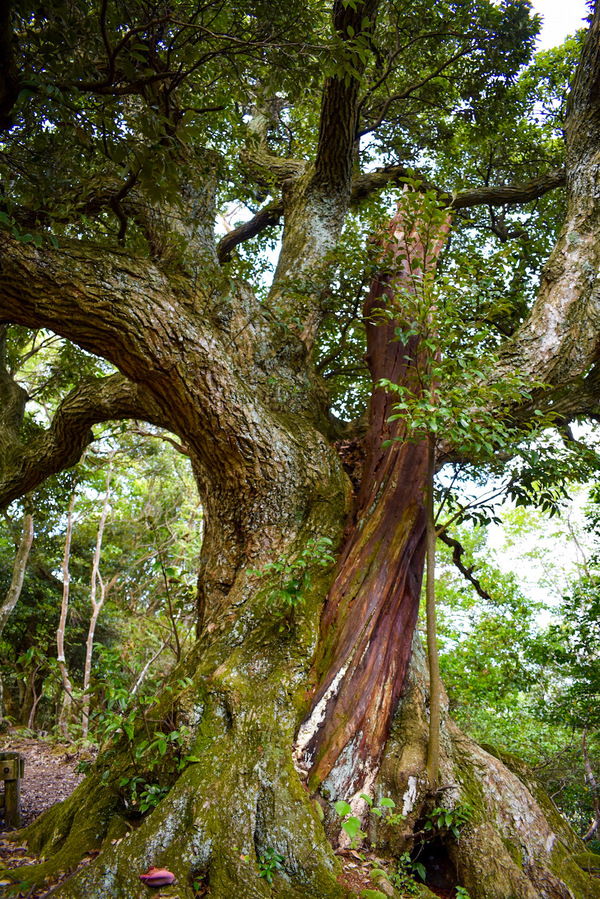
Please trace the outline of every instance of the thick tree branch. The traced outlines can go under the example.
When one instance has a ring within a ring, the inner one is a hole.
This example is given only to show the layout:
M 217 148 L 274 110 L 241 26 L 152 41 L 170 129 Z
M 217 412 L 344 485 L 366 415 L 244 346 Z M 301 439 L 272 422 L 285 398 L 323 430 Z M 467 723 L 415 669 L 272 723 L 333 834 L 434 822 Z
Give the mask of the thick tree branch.
M 583 47 L 581 60 L 567 106 L 567 116 L 565 125 L 567 209 L 564 225 L 551 255 L 543 270 L 537 300 L 528 319 L 503 349 L 497 377 L 516 370 L 529 374 L 533 383 L 537 380 L 559 389 L 584 376 L 600 357 L 600 196 L 596 177 L 600 164 L 600 97 L 597 92 L 600 81 L 600 5 L 597 4 Z
M 275 202 L 262 209 L 249 221 L 238 227 L 222 238 L 217 247 L 218 260 L 222 263 L 228 261 L 234 248 L 238 245 L 256 236 L 268 227 L 278 224 L 284 211 L 283 202 Z
M 267 141 L 269 130 L 278 123 L 279 117 L 282 107 L 282 102 L 279 98 L 275 98 L 263 108 L 255 110 L 248 127 L 248 138 L 241 154 L 242 161 L 255 182 L 266 190 L 272 190 L 274 183 L 280 186 L 287 180 L 297 178 L 307 170 L 309 163 L 305 160 L 289 159 L 280 157 L 269 149 Z
M 27 393 L 11 376 L 6 366 L 6 350 L 7 324 L 0 324 L 0 459 L 12 450 L 13 446 L 18 445 L 19 433 L 24 414 L 25 407 L 28 397 Z
M 155 405 L 142 388 L 129 381 L 119 373 L 105 378 L 83 380 L 61 403 L 49 428 L 26 443 L 15 443 L 10 452 L 4 454 L 0 460 L 0 507 L 4 507 L 17 498 L 35 489 L 49 476 L 74 465 L 93 438 L 91 426 L 103 421 L 145 417 L 155 423 L 159 423 L 160 415 Z
M 462 191 L 453 195 L 449 204 L 452 209 L 463 209 L 481 205 L 498 206 L 521 204 L 530 202 L 557 188 L 565 186 L 566 178 L 565 169 L 558 169 L 521 184 L 479 187 Z
M 296 307 L 293 316 L 299 322 L 298 334 L 309 350 L 314 343 L 322 313 L 317 298 L 320 292 L 319 274 L 324 272 L 326 260 L 336 244 L 343 227 L 350 200 L 358 114 L 358 98 L 360 75 L 365 65 L 356 51 L 355 42 L 370 36 L 375 21 L 379 0 L 364 0 L 353 5 L 342 0 L 334 0 L 332 22 L 337 44 L 332 57 L 335 61 L 334 73 L 325 78 L 321 98 L 319 133 L 314 166 L 283 192 L 285 223 L 281 250 L 269 297 L 270 301 L 283 308 L 290 300 L 289 282 L 297 282 L 308 274 L 311 284 L 308 290 L 314 301 L 307 303 L 301 320 Z
M 288 434 L 288 416 L 281 420 L 279 409 L 292 407 L 301 427 L 320 442 L 323 438 L 313 425 L 322 413 L 319 399 L 304 387 L 296 389 L 299 377 L 304 378 L 305 349 L 297 338 L 261 312 L 259 302 L 246 287 L 215 284 L 203 270 L 197 276 L 164 273 L 151 263 L 127 253 L 88 245 L 82 241 L 63 241 L 59 250 L 44 247 L 43 251 L 7 238 L 0 245 L 0 318 L 28 327 L 47 328 L 113 363 L 141 392 L 121 411 L 122 417 L 142 418 L 179 436 L 186 445 L 212 529 L 206 533 L 207 546 L 222 532 L 232 536 L 201 597 L 210 606 L 226 601 L 227 588 L 251 540 L 240 510 L 250 507 L 249 519 L 269 527 L 295 508 L 269 486 L 282 481 L 290 498 L 297 487 L 291 472 L 301 450 Z M 86 408 L 74 452 L 68 444 L 59 462 L 54 460 L 54 446 L 41 445 L 34 454 L 49 474 L 83 448 L 91 416 Z M 24 461 L 30 466 L 0 493 L 0 501 L 8 502 L 30 482 L 40 483 L 39 461 L 29 454 Z M 116 417 L 114 407 L 100 410 L 104 419 Z M 139 400 L 150 395 L 155 404 L 144 407 Z M 290 385 L 290 392 L 281 393 L 281 385 Z
M 325 79 L 322 96 L 318 142 L 315 162 L 315 183 L 332 194 L 349 189 L 354 158 L 354 150 L 357 130 L 360 82 L 358 78 L 343 71 Z M 342 70 L 345 63 L 361 74 L 365 66 L 358 56 L 352 52 L 352 40 L 371 32 L 375 21 L 379 0 L 365 0 L 361 3 L 349 4 L 341 0 L 335 0 L 333 7 L 333 26 L 343 45 L 339 65 Z
M 484 205 L 489 206 L 504 206 L 522 204 L 533 201 L 552 190 L 566 185 L 565 169 L 558 169 L 521 184 L 478 187 L 458 192 L 454 194 L 444 191 L 426 180 L 421 180 L 421 190 L 435 190 L 442 201 L 455 210 Z M 276 201 L 263 208 L 250 220 L 226 235 L 218 245 L 218 257 L 221 262 L 227 261 L 234 248 L 239 244 L 258 235 L 266 228 L 279 224 L 284 211 L 283 201 Z M 389 166 L 359 176 L 353 180 L 350 201 L 351 207 L 357 206 L 371 195 L 392 185 L 401 183 L 412 174 L 406 166 Z
M 454 193 L 448 192 L 421 178 L 421 190 L 435 190 L 443 202 L 453 209 L 461 209 L 483 205 L 508 205 L 526 203 L 538 198 L 551 190 L 565 185 L 565 169 L 558 169 L 521 184 L 477 187 Z M 391 185 L 400 183 L 412 174 L 405 166 L 388 166 L 360 176 L 354 181 L 352 191 L 352 204 L 356 204 L 370 195 Z

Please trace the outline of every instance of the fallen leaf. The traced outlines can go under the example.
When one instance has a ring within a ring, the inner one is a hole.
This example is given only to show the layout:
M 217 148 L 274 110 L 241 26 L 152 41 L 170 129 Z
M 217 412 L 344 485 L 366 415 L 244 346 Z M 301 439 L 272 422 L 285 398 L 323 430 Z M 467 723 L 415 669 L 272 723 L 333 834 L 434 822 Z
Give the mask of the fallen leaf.
M 167 869 L 151 866 L 146 874 L 139 875 L 142 882 L 149 886 L 161 886 L 173 883 L 175 879 L 175 875 Z

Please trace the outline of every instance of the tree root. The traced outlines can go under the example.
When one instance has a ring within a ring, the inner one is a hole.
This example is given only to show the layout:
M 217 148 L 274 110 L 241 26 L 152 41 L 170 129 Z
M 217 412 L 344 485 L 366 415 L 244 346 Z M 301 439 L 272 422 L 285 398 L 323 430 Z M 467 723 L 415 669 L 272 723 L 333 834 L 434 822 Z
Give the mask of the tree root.
M 589 863 L 589 855 L 582 841 L 565 821 L 526 765 L 521 760 L 496 750 L 486 751 L 461 732 L 446 715 L 443 723 L 441 770 L 443 790 L 432 796 L 424 775 L 428 729 L 427 670 L 422 649 L 417 639 L 414 647 L 409 686 L 401 703 L 376 788 L 383 795 L 391 795 L 408 818 L 397 836 L 383 831 L 380 836 L 395 856 L 406 850 L 415 852 L 415 835 L 434 806 L 455 809 L 466 804 L 471 807 L 470 819 L 457 838 L 448 827 L 437 832 L 437 842 L 451 861 L 456 884 L 465 887 L 473 899 L 600 899 L 600 880 Z
M 290 712 L 288 694 L 281 698 L 286 679 L 267 669 L 251 683 L 240 677 L 238 655 L 216 670 L 201 697 L 196 686 L 190 714 L 203 706 L 190 750 L 194 759 L 157 807 L 133 828 L 115 788 L 125 766 L 124 749 L 113 756 L 113 781 L 93 774 L 67 799 L 15 836 L 44 858 L 39 865 L 12 870 L 9 875 L 29 884 L 59 879 L 93 850 L 103 847 L 99 855 L 54 888 L 51 895 L 66 899 L 143 899 L 149 889 L 138 878 L 152 865 L 173 871 L 177 882 L 160 890 L 160 896 L 193 899 L 206 886 L 212 899 L 265 899 L 344 899 L 352 894 L 344 882 L 342 866 L 324 835 L 322 821 L 293 763 L 293 738 L 299 716 Z M 390 795 L 406 819 L 394 827 L 371 817 L 367 839 L 382 857 L 397 858 L 406 852 L 418 853 L 433 806 L 455 809 L 468 803 L 472 810 L 458 837 L 440 826 L 426 847 L 445 856 L 453 885 L 464 885 L 472 899 L 600 899 L 600 880 L 593 859 L 521 761 L 484 750 L 471 741 L 444 715 L 441 745 L 441 789 L 432 795 L 425 775 L 428 723 L 427 674 L 422 647 L 416 642 L 409 685 L 399 709 L 374 792 L 376 800 Z M 339 835 L 340 819 L 331 808 L 337 798 L 365 804 L 360 798 L 337 795 L 334 782 L 322 786 L 326 801 L 325 827 L 334 843 Z M 271 864 L 275 852 L 283 861 Z

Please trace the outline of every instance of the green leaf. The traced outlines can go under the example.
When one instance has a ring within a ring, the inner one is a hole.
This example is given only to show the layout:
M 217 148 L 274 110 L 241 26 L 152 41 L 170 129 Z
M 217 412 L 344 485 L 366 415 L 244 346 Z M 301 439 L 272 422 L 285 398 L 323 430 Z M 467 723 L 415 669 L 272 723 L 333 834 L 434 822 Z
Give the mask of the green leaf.
M 334 803 L 334 807 L 338 814 L 343 817 L 348 814 L 352 811 L 351 806 L 346 802 L 342 800 L 339 800 Z
M 426 880 L 426 870 L 423 864 L 419 862 L 416 862 L 412 864 L 414 868 L 423 882 L 427 881 Z
M 342 828 L 348 835 L 352 840 L 356 837 L 359 832 L 360 828 L 360 819 L 354 816 L 346 819 L 342 824 Z

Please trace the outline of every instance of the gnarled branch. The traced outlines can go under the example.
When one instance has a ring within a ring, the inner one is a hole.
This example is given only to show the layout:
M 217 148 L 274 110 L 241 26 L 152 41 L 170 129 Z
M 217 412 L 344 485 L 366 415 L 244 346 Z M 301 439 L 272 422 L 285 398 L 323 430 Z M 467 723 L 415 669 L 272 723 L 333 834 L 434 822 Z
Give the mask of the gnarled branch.
M 439 195 L 440 201 L 447 204 L 450 208 L 455 210 L 484 205 L 492 206 L 521 204 L 533 201 L 551 190 L 565 185 L 565 169 L 558 169 L 521 184 L 477 187 L 454 193 L 443 190 L 425 179 L 421 179 L 421 190 L 433 190 Z M 385 167 L 360 176 L 353 182 L 352 203 L 356 204 L 374 193 L 391 185 L 400 183 L 412 174 L 404 165 Z
M 452 560 L 454 565 L 461 573 L 473 586 L 480 597 L 487 601 L 491 601 L 491 596 L 481 584 L 478 578 L 474 576 L 474 566 L 467 567 L 462 560 L 465 550 L 461 543 L 457 540 L 450 537 L 446 532 L 442 531 L 437 535 L 440 540 L 453 549 Z
M 251 219 L 229 233 L 219 242 L 217 249 L 218 260 L 222 263 L 228 261 L 234 248 L 238 245 L 256 236 L 268 227 L 278 224 L 284 211 L 283 202 L 274 202 L 263 208 Z
M 59 407 L 49 428 L 26 443 L 14 443 L 10 452 L 3 454 L 0 464 L 0 508 L 4 507 L 17 498 L 35 489 L 49 476 L 74 465 L 80 458 L 85 448 L 93 440 L 92 425 L 109 420 L 121 420 L 129 418 L 144 418 L 160 425 L 160 414 L 157 407 L 143 388 L 133 383 L 119 373 L 103 378 L 92 378 L 84 380 L 68 394 Z

